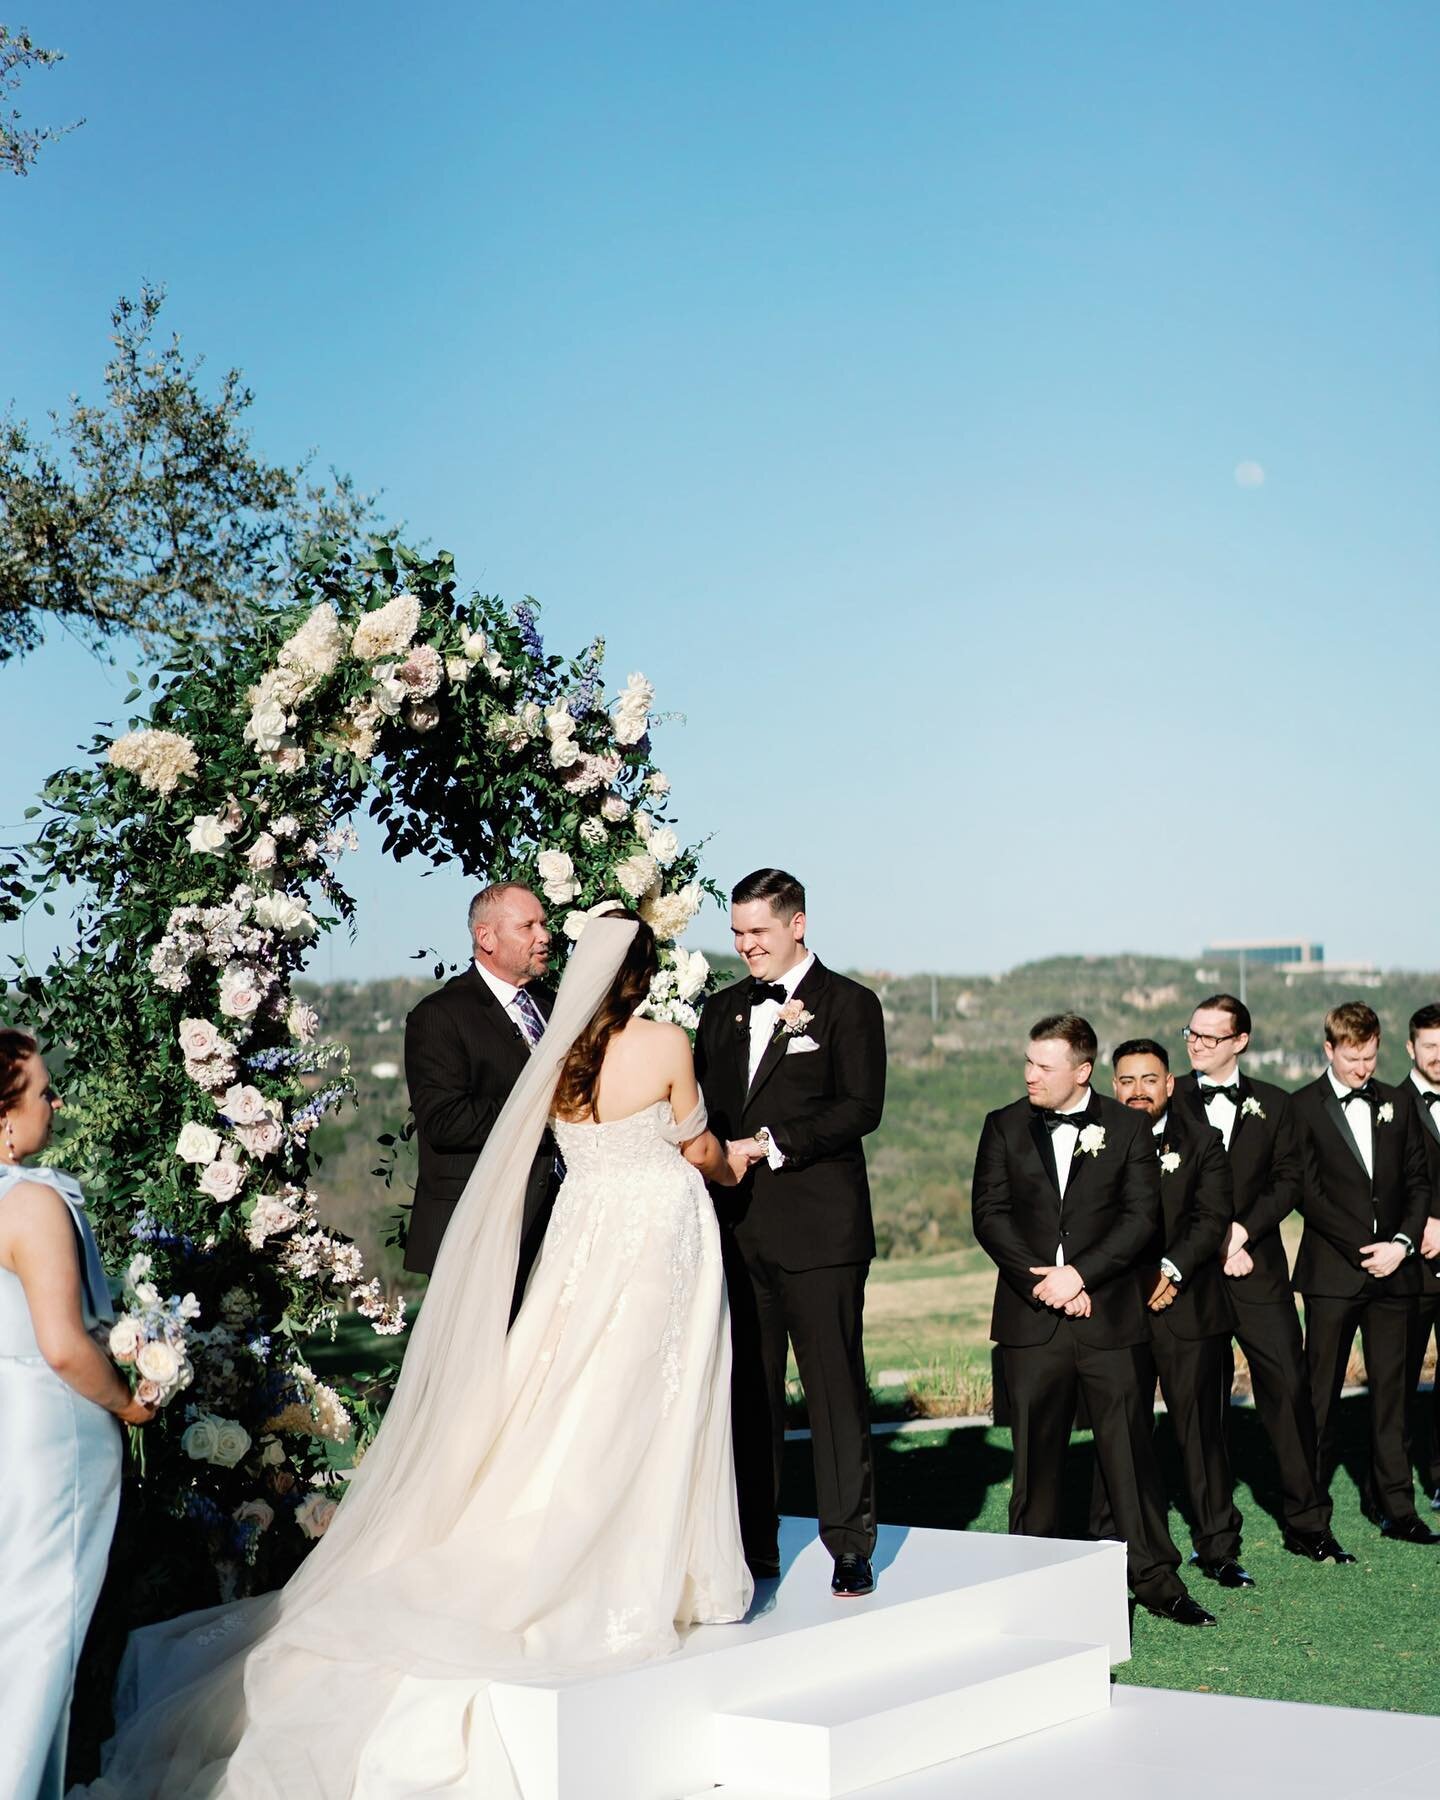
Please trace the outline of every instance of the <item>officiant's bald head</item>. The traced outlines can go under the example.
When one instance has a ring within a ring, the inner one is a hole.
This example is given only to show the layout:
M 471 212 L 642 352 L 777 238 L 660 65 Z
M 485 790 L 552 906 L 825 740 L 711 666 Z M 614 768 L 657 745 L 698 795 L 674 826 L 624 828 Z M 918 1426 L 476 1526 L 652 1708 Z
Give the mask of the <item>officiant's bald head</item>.
M 547 972 L 550 936 L 541 899 L 523 883 L 503 882 L 482 889 L 470 901 L 468 920 L 476 960 L 501 979 L 521 988 Z

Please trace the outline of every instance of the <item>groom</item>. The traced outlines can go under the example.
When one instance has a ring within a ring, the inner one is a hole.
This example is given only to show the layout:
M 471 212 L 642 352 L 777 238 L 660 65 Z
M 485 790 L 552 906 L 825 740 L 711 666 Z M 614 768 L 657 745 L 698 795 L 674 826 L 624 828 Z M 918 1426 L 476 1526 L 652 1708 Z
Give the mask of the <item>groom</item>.
M 831 1591 L 845 1598 L 871 1592 L 876 1519 L 862 1331 L 864 1287 L 875 1246 L 862 1138 L 880 1124 L 887 1059 L 880 1003 L 870 990 L 825 968 L 806 945 L 805 889 L 783 870 L 766 868 L 747 876 L 731 893 L 734 944 L 750 975 L 710 997 L 701 1016 L 695 1059 L 712 1129 L 728 1146 L 740 1185 L 714 1192 L 724 1248 L 733 1342 L 733 1432 L 740 1519 L 747 1560 L 756 1577 L 778 1576 L 778 1498 L 784 1428 L 787 1339 L 793 1346 L 810 1419 L 820 1537 L 836 1562 Z

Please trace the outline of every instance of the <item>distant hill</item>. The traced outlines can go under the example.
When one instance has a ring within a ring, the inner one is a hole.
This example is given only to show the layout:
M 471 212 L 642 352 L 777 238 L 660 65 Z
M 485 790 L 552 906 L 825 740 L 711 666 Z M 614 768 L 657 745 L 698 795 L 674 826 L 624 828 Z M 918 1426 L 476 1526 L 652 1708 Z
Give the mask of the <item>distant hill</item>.
M 970 1244 L 969 1191 L 976 1142 L 986 1111 L 1019 1095 L 1023 1046 L 1030 1024 L 1044 1013 L 1075 1009 L 1091 1020 L 1101 1044 L 1100 1086 L 1109 1085 L 1104 1060 L 1114 1045 L 1132 1036 L 1153 1036 L 1166 1045 L 1177 1073 L 1188 1067 L 1180 1032 L 1197 998 L 1234 985 L 1234 975 L 1170 957 L 1051 957 L 996 976 L 895 976 L 875 971 L 851 971 L 881 996 L 892 1062 L 884 1122 L 868 1146 L 881 1255 L 912 1255 Z M 402 1046 L 404 1016 L 435 980 L 397 980 L 306 987 L 325 1020 L 325 1032 L 348 1045 L 361 1105 L 316 1135 L 327 1215 L 361 1240 L 377 1270 L 399 1282 L 399 1254 L 382 1249 L 388 1221 L 413 1180 L 413 1160 L 402 1146 L 392 1192 L 372 1172 L 379 1159 L 376 1138 L 398 1130 L 406 1115 Z M 1283 969 L 1247 970 L 1247 999 L 1257 1024 L 1246 1067 L 1289 1088 L 1311 1078 L 1322 1067 L 1321 1024 L 1329 1005 L 1359 997 L 1375 1008 L 1382 1022 L 1381 1079 L 1399 1080 L 1409 1066 L 1403 1046 L 1408 1018 L 1417 1007 L 1440 998 L 1440 974 L 1386 972 L 1362 989 L 1321 975 L 1286 978 Z M 722 978 L 733 979 L 741 967 L 730 954 L 706 953 Z

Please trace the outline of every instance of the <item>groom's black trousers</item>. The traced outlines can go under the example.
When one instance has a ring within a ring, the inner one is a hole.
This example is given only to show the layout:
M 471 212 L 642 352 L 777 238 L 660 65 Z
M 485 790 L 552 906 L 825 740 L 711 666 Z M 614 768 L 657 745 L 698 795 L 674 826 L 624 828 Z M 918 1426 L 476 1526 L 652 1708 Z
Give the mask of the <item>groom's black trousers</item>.
M 747 1558 L 753 1562 L 776 1558 L 785 1415 L 787 1340 L 793 1347 L 810 1423 L 820 1538 L 832 1555 L 873 1553 L 876 1537 L 874 1478 L 862 1336 L 864 1290 L 869 1262 L 793 1271 L 741 1250 L 732 1231 L 722 1231 L 733 1344 L 732 1423 L 741 1534 Z

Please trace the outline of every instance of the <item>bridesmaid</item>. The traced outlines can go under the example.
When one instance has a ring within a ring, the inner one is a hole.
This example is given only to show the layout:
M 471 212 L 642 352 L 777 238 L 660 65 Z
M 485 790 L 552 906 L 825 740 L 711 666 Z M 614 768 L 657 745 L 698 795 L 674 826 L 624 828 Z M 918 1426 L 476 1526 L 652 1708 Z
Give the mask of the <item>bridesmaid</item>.
M 118 1506 L 122 1435 L 116 1422 L 146 1424 L 155 1412 L 135 1401 L 125 1380 L 91 1333 L 114 1316 L 78 1185 L 71 1176 L 45 1167 L 21 1168 L 22 1159 L 44 1151 L 59 1104 L 34 1038 L 15 1029 L 0 1032 L 0 1471 L 0 1793 L 7 1800 L 61 1800 L 72 1688 L 79 1656 L 103 1579 Z

